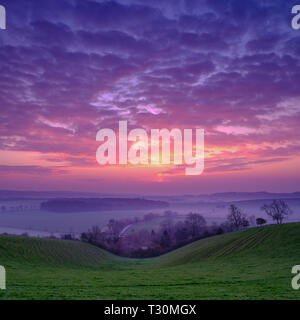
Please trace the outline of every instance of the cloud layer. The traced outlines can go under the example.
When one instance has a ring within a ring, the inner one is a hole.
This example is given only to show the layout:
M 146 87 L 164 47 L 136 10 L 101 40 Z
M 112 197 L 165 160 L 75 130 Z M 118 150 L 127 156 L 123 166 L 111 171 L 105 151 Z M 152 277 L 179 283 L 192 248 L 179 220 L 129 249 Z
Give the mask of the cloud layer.
M 80 168 L 85 180 L 84 169 L 96 168 L 95 153 L 97 146 L 95 135 L 100 128 L 115 128 L 120 120 L 127 119 L 132 127 L 157 128 L 204 128 L 206 132 L 207 175 L 258 169 L 266 163 L 281 166 L 299 158 L 300 151 L 300 92 L 299 88 L 300 70 L 300 33 L 292 29 L 290 24 L 293 1 L 183 0 L 176 2 L 161 0 L 141 1 L 97 1 L 55 0 L 36 1 L 32 0 L 2 1 L 8 13 L 8 29 L 0 34 L 0 149 L 24 152 L 41 152 L 41 158 L 54 157 L 67 172 Z M 48 170 L 33 166 L 4 168 L 11 164 L 6 161 L 1 167 L 1 171 L 8 174 L 15 173 L 15 180 L 21 171 L 29 175 L 42 172 L 53 176 L 56 171 L 49 165 Z M 177 168 L 169 168 L 165 171 L 172 173 L 175 185 Z M 163 169 L 154 176 L 165 176 Z M 194 179 L 190 184 L 190 191 L 195 184 Z M 102 178 L 103 169 L 98 175 Z M 299 186 L 293 182 L 293 188 Z M 201 176 L 197 183 L 201 184 Z

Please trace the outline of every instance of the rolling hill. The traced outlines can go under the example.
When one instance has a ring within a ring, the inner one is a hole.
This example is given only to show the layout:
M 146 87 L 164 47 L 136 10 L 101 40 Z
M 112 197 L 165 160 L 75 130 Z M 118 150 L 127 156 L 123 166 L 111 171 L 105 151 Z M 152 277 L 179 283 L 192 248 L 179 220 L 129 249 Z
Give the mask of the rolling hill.
M 78 242 L 5 236 L 0 236 L 0 265 L 6 266 L 7 276 L 7 291 L 0 291 L 0 299 L 300 299 L 300 292 L 291 288 L 292 266 L 300 263 L 300 223 L 283 224 L 245 230 L 209 238 L 198 241 L 157 258 L 140 260 L 120 258 L 90 245 Z

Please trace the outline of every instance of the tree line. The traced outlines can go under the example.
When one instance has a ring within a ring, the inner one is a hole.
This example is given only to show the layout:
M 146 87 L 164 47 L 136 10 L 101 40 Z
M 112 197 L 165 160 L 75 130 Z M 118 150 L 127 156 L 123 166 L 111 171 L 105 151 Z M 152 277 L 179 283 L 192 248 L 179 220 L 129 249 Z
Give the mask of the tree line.
M 169 210 L 165 212 L 161 223 L 155 228 L 137 228 L 137 222 L 141 222 L 138 218 L 119 220 L 111 219 L 105 228 L 94 226 L 86 232 L 81 233 L 81 241 L 87 242 L 116 254 L 123 256 L 135 258 L 144 258 L 157 256 L 203 238 L 243 229 L 255 225 L 260 226 L 268 223 L 265 219 L 260 217 L 251 223 L 250 218 L 239 208 L 234 204 L 230 204 L 228 210 L 228 214 L 225 221 L 219 225 L 215 223 L 208 225 L 205 219 L 201 214 L 192 212 L 186 215 L 185 219 L 180 220 L 176 219 L 177 213 Z M 264 204 L 261 209 L 276 223 L 281 224 L 286 217 L 292 213 L 292 211 L 284 200 L 275 200 L 268 204 Z M 156 214 L 151 213 L 144 216 L 143 221 L 148 222 L 154 221 L 161 216 Z M 122 233 L 124 227 L 126 232 Z M 128 231 L 126 229 L 129 225 Z

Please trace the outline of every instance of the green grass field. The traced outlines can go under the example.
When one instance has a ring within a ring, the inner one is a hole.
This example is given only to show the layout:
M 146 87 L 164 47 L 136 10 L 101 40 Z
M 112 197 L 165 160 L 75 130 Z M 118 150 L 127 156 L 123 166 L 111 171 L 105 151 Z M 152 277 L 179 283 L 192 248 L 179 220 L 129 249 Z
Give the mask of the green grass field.
M 300 299 L 300 291 L 293 290 L 291 286 L 291 267 L 300 263 L 300 222 L 282 225 L 274 225 L 231 233 L 201 240 L 157 258 L 140 260 L 120 258 L 85 243 L 55 240 L 0 236 L 0 264 L 6 268 L 7 276 L 7 290 L 0 292 L 0 299 Z

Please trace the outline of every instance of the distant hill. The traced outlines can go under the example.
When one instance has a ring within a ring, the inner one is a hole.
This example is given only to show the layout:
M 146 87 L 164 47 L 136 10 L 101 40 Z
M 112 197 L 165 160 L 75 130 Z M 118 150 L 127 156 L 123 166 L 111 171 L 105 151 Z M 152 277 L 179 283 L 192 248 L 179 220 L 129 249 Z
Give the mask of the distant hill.
M 63 198 L 82 198 L 115 197 L 134 197 L 134 195 L 118 194 L 112 194 L 96 192 L 84 192 L 62 191 L 26 191 L 6 190 L 0 190 L 0 200 L 13 200 L 36 199 L 40 199 Z
M 115 194 L 96 192 L 84 192 L 62 191 L 27 191 L 5 190 L 0 190 L 0 200 L 12 200 L 39 199 L 43 200 L 47 199 L 66 198 L 146 198 L 152 200 L 180 203 L 180 202 L 191 201 L 195 202 L 196 201 L 212 202 L 227 201 L 253 200 L 264 199 L 291 199 L 300 198 L 300 192 L 286 193 L 272 193 L 263 191 L 261 192 L 229 192 L 208 194 L 188 195 L 190 194 L 182 195 L 174 195 L 166 196 L 162 195 L 158 196 L 152 195 L 143 196 L 136 194 Z
M 279 199 L 300 198 L 300 192 L 288 193 L 280 193 L 258 192 L 227 192 L 225 193 L 216 193 L 208 196 L 208 200 L 209 199 L 213 201 L 231 201 L 248 200 L 269 199 Z M 200 198 L 202 197 L 201 195 Z
M 124 198 L 68 198 L 64 199 L 52 199 L 41 203 L 41 209 L 44 210 L 58 212 L 79 212 L 111 210 L 137 210 L 166 208 L 170 205 L 167 202 L 150 200 L 135 198 L 136 199 Z
M 169 196 L 163 196 L 159 197 L 149 196 L 146 198 L 153 199 L 158 199 L 176 203 L 191 202 L 227 202 L 248 200 L 252 200 L 275 199 L 300 199 L 300 192 L 288 193 L 280 193 L 258 192 L 225 192 L 223 193 L 205 194 L 193 195 Z

